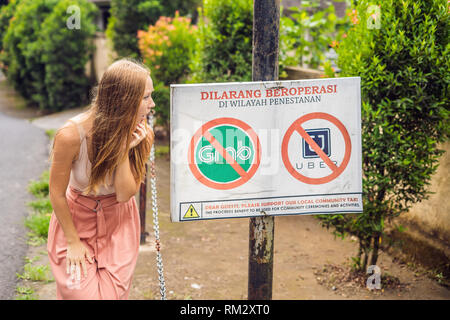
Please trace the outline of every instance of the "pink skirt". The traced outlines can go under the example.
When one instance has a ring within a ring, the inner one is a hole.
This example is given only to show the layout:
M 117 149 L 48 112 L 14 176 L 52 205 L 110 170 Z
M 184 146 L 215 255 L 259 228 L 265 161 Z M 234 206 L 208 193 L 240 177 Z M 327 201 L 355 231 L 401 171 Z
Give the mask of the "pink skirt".
M 91 257 L 95 259 L 91 265 L 86 259 L 87 277 L 83 276 L 83 270 L 81 270 L 81 281 L 75 282 L 71 280 L 70 275 L 66 273 L 66 261 L 67 243 L 62 229 L 53 211 L 49 227 L 47 249 L 51 267 L 56 283 L 57 299 L 73 300 L 128 299 L 132 279 L 138 256 L 140 236 L 140 219 L 135 197 L 124 203 L 117 202 L 115 194 L 100 196 L 83 196 L 81 192 L 69 186 L 66 192 L 66 197 L 73 221 L 81 241 L 88 249 Z

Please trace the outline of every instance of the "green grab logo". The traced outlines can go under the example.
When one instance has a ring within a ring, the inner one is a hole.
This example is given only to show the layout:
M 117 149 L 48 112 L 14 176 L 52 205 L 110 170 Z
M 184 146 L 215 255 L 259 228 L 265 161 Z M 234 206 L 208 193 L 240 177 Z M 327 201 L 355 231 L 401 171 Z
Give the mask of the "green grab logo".
M 259 166 L 261 157 L 261 148 L 258 136 L 250 126 L 241 120 L 233 118 L 218 118 L 209 121 L 203 125 L 196 131 L 191 140 L 188 150 L 188 166 L 196 180 L 210 188 L 221 190 L 226 190 L 238 187 L 245 183 L 253 177 Z
M 248 172 L 254 160 L 255 154 L 255 148 L 249 136 L 241 129 L 237 127 L 229 125 L 220 125 L 209 130 L 209 132 L 220 145 L 219 150 L 204 136 L 200 139 L 196 149 L 196 163 L 198 168 L 203 175 L 214 182 L 223 183 L 227 183 L 235 181 L 241 178 L 241 176 L 230 163 L 228 163 L 224 157 L 224 151 L 246 172 Z

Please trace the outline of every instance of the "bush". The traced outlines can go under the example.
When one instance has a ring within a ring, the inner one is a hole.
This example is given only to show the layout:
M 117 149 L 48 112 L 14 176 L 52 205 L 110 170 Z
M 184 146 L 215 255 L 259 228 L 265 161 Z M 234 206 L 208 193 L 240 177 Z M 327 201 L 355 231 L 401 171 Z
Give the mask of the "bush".
M 156 23 L 160 16 L 173 16 L 177 10 L 183 15 L 193 12 L 199 0 L 189 0 L 185 1 L 177 0 L 112 0 L 110 9 L 111 17 L 109 20 L 106 32 L 106 36 L 112 43 L 113 48 L 117 53 L 119 58 L 126 57 L 132 57 L 136 59 L 140 58 L 137 35 L 138 30 L 146 30 L 148 26 Z
M 76 107 L 88 100 L 88 81 L 85 74 L 85 66 L 90 56 L 92 49 L 88 44 L 88 40 L 93 34 L 95 30 L 92 20 L 97 11 L 96 6 L 86 0 L 61 1 L 53 0 L 21 0 L 17 6 L 16 10 L 3 39 L 4 51 L 2 61 L 8 69 L 7 76 L 12 83 L 14 88 L 25 98 L 36 104 L 42 109 L 57 111 L 67 108 Z M 70 16 L 66 11 L 69 5 L 77 5 L 81 11 L 80 17 L 81 29 L 68 29 L 66 23 Z
M 253 1 L 249 0 L 212 0 L 204 1 L 204 9 L 199 11 L 199 22 L 198 20 L 199 32 L 196 53 L 191 65 L 192 73 L 192 77 L 191 82 L 211 82 L 252 81 L 252 39 L 253 17 Z
M 138 31 L 139 47 L 144 63 L 150 67 L 155 85 L 155 89 L 154 98 L 156 106 L 156 114 L 160 123 L 164 125 L 168 125 L 169 117 L 169 100 L 170 92 L 168 86 L 171 84 L 184 82 L 189 70 L 189 63 L 192 57 L 193 51 L 193 44 L 195 41 L 195 31 L 196 27 L 190 25 L 190 18 L 180 17 L 177 12 L 175 18 L 165 17 L 161 17 L 154 26 L 149 26 L 148 31 Z
M 149 26 L 148 31 L 138 31 L 139 48 L 144 62 L 150 67 L 155 78 L 167 85 L 179 82 L 188 75 L 189 67 L 189 63 L 193 50 L 193 44 L 195 41 L 195 26 L 190 26 L 190 18 L 180 17 L 177 12 L 175 18 L 166 17 L 162 17 L 153 25 Z
M 372 252 L 370 264 L 376 264 L 385 220 L 390 220 L 409 209 L 413 204 L 428 197 L 427 187 L 430 183 L 431 176 L 437 169 L 439 157 L 443 152 L 437 148 L 437 143 L 448 139 L 449 129 L 448 117 L 449 113 L 450 55 L 449 48 L 450 16 L 446 0 L 383 0 L 379 9 L 370 5 L 370 1 L 360 0 L 355 8 L 353 20 L 354 26 L 337 48 L 338 62 L 342 76 L 361 76 L 363 168 L 363 193 L 364 213 L 357 216 L 323 216 L 323 223 L 328 227 L 333 227 L 338 235 L 353 234 L 359 238 L 360 250 L 355 260 L 358 267 L 364 270 L 368 262 L 368 254 Z

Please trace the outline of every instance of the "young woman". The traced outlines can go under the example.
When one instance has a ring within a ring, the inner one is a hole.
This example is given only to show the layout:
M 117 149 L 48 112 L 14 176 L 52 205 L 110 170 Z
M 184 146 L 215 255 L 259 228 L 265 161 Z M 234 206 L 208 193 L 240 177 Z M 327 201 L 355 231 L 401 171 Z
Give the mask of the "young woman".
M 97 93 L 88 110 L 71 119 L 57 131 L 50 157 L 51 164 L 49 185 L 50 191 L 50 199 L 53 209 L 49 228 L 47 249 L 53 274 L 56 281 L 58 299 L 127 299 L 138 255 L 140 235 L 140 225 L 138 209 L 134 196 L 145 177 L 145 167 L 154 138 L 154 132 L 147 126 L 146 116 L 155 105 L 150 94 L 154 91 L 149 68 L 133 59 L 121 59 L 110 65 L 100 80 Z

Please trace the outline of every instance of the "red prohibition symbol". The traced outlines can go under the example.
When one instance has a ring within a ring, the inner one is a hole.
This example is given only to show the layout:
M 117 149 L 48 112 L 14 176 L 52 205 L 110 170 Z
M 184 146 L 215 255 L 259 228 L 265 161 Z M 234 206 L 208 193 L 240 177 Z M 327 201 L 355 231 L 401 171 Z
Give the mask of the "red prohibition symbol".
M 259 138 L 253 129 L 246 123 L 240 120 L 233 118 L 218 118 L 208 122 L 198 129 L 192 138 L 189 146 L 188 153 L 189 168 L 197 180 L 208 187 L 220 190 L 226 190 L 235 188 L 247 182 L 256 172 L 259 166 L 261 158 L 261 148 Z M 246 132 L 246 133 L 251 139 L 255 149 L 255 159 L 248 171 L 244 170 L 214 137 L 209 130 L 220 125 L 231 125 L 237 127 Z M 195 162 L 195 148 L 202 137 L 205 137 L 211 144 L 222 156 L 228 164 L 232 166 L 235 171 L 239 174 L 240 178 L 232 182 L 226 183 L 220 183 L 210 180 L 203 175 L 198 168 Z
M 343 124 L 335 117 L 329 114 L 320 112 L 315 112 L 304 115 L 293 122 L 286 132 L 282 142 L 282 159 L 285 166 L 289 173 L 295 178 L 302 182 L 309 184 L 315 184 L 315 185 L 327 183 L 338 177 L 346 168 L 349 162 L 351 154 L 351 140 L 347 130 Z M 292 165 L 288 156 L 288 144 L 294 132 L 298 132 L 301 136 L 332 171 L 330 175 L 318 178 L 310 178 L 299 173 Z M 321 119 L 326 120 L 334 124 L 339 130 L 343 136 L 345 144 L 344 157 L 340 166 L 336 166 L 304 129 L 302 124 L 310 120 L 314 120 L 316 119 Z

